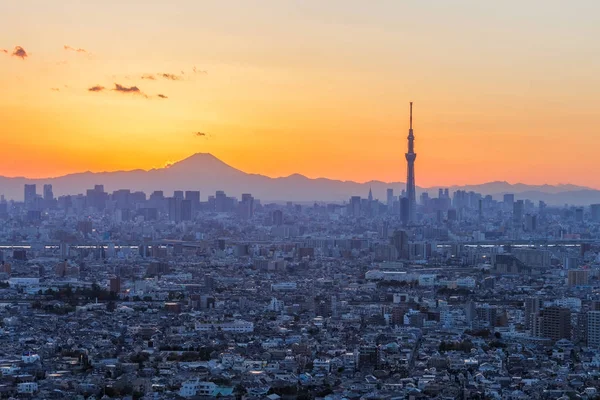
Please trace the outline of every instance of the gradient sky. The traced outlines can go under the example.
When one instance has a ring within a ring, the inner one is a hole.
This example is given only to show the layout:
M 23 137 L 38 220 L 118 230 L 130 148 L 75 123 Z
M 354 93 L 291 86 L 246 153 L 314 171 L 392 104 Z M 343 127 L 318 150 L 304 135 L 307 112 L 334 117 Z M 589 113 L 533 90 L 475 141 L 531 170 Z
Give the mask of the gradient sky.
M 572 183 L 600 188 L 600 1 L 531 0 L 527 1 L 435 0 L 404 1 L 242 0 L 234 1 L 170 0 L 6 0 L 0 2 L 0 50 L 0 89 L 0 176 L 46 177 L 87 170 L 96 171 L 159 167 L 198 152 L 209 152 L 241 170 L 278 177 L 294 173 L 350 180 L 406 181 L 405 159 L 409 101 L 415 101 L 416 177 L 419 186 L 479 183 L 495 180 L 540 184 Z M 114 91 L 115 84 L 137 88 L 146 95 Z M 23 59 L 10 54 L 20 45 L 29 55 Z M 179 81 L 156 76 L 163 73 L 177 75 Z M 97 84 L 107 89 L 97 92 L 87 90 Z M 141 78 L 151 73 L 155 80 Z

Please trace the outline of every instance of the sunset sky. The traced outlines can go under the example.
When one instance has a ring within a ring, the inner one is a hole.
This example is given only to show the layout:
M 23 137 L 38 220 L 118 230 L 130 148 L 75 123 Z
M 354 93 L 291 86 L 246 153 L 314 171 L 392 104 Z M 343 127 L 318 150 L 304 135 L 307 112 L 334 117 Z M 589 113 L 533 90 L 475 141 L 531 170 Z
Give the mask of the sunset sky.
M 388 1 L 194 0 L 1 0 L 0 13 L 0 176 L 47 177 L 88 170 L 97 171 L 160 167 L 198 152 L 209 152 L 238 169 L 273 176 L 295 174 L 360 181 L 405 181 L 409 100 L 414 102 L 414 118 L 417 185 L 424 186 L 476 183 L 499 180 L 537 184 L 571 183 L 600 188 L 600 3 L 596 0 L 548 0 L 510 1 L 454 0 Z

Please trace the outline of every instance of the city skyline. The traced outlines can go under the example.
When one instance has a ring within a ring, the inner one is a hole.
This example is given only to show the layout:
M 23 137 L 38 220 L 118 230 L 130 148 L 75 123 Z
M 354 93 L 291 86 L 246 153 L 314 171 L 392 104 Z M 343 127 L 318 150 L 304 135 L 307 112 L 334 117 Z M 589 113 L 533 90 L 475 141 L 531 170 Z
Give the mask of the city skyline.
M 245 171 L 276 177 L 293 174 L 356 181 L 402 181 L 404 174 L 397 149 L 404 146 L 402 133 L 408 121 L 402 106 L 412 99 L 419 105 L 419 159 L 419 182 L 424 186 L 444 186 L 499 181 L 547 184 L 571 183 L 600 189 L 600 179 L 593 172 L 599 166 L 593 150 L 599 146 L 598 86 L 597 69 L 597 3 L 584 1 L 565 10 L 560 2 L 530 2 L 516 6 L 466 1 L 436 8 L 429 4 L 380 3 L 374 6 L 353 2 L 286 2 L 266 7 L 242 1 L 232 10 L 217 3 L 174 2 L 146 2 L 143 13 L 133 4 L 76 2 L 63 9 L 37 0 L 3 4 L 0 51 L 0 84 L 7 95 L 0 99 L 5 154 L 0 161 L 0 175 L 37 177 L 85 171 L 109 171 L 159 167 L 197 152 L 209 152 Z M 94 23 L 80 23 L 94 14 Z M 565 142 L 575 151 L 564 152 Z M 43 39 L 31 33 L 44 31 Z
M 20 399 L 384 400 L 465 399 L 479 400 L 600 399 L 600 175 L 600 134 L 600 2 L 591 0 L 422 1 L 300 0 L 0 0 L 0 298 L 1 398 Z

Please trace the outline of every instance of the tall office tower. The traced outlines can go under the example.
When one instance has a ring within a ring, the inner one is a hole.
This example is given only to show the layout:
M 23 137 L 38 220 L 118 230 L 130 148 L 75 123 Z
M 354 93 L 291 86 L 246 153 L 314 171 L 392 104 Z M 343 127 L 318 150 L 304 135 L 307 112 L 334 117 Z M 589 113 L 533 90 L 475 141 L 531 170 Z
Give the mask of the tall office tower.
M 583 222 L 584 212 L 583 208 L 576 208 L 575 211 L 575 218 L 576 222 Z
M 409 199 L 406 197 L 402 197 L 399 202 L 400 206 L 400 215 L 401 221 L 403 225 L 407 225 L 410 221 L 409 211 L 410 213 Z
M 524 228 L 526 232 L 535 232 L 537 229 L 537 215 L 527 214 L 525 216 L 525 228 Z
M 600 311 L 589 311 L 587 314 L 587 343 L 589 347 L 596 347 L 596 348 L 600 347 Z
M 522 224 L 524 208 L 524 204 L 523 200 L 519 200 L 513 203 L 513 224 L 515 229 L 520 229 L 522 228 Z
M 480 198 L 478 201 L 478 218 L 479 222 L 483 221 L 483 199 Z
M 273 224 L 276 226 L 282 226 L 283 224 L 283 212 L 280 210 L 275 210 L 273 213 Z
M 591 212 L 591 217 L 592 221 L 596 222 L 600 222 L 600 204 L 593 204 L 590 206 Z
M 395 232 L 390 240 L 390 244 L 396 248 L 399 259 L 408 259 L 409 255 L 409 239 L 408 235 L 405 231 L 399 230 Z
M 181 220 L 184 221 L 190 221 L 193 219 L 192 202 L 191 200 L 181 200 L 177 199 L 180 205 L 181 211 L 180 210 Z
M 175 190 L 174 193 L 173 197 L 178 199 L 183 200 L 184 198 L 184 191 L 180 190 Z
M 37 194 L 36 184 L 25 184 L 24 187 L 24 202 L 26 206 L 34 205 Z
M 349 210 L 349 214 L 354 217 L 359 217 L 361 213 L 361 200 L 360 196 L 352 196 L 350 199 Z
M 43 187 L 43 199 L 47 206 L 54 200 L 53 189 L 51 184 L 45 184 Z
M 200 192 L 198 191 L 186 191 L 185 194 L 185 200 L 189 200 L 191 202 L 192 210 L 192 216 L 193 216 L 199 211 L 200 207 Z
M 514 200 L 514 194 L 504 194 L 503 199 L 503 207 L 505 211 L 511 211 L 513 210 Z
M 408 140 L 408 151 L 405 155 L 407 162 L 407 181 L 406 186 L 408 202 L 408 222 L 416 222 L 416 193 L 415 176 L 414 165 L 417 154 L 414 151 L 414 137 L 412 123 L 412 102 L 410 102 L 410 122 Z
M 388 188 L 386 194 L 387 192 L 387 202 L 388 210 L 392 211 L 390 210 L 393 208 L 394 198 L 394 193 L 393 188 Z
M 428 207 L 429 203 L 429 195 L 427 192 L 423 192 L 420 197 L 421 205 L 425 207 Z
M 242 200 L 239 205 L 238 207 L 241 218 L 248 219 L 253 217 L 254 209 L 254 199 L 252 195 L 247 193 L 246 194 L 242 194 Z
M 181 204 L 183 200 L 177 197 L 171 197 L 167 199 L 167 205 L 169 220 L 177 223 L 181 221 L 182 217 L 181 213 L 182 209 L 182 205 Z
M 224 191 L 216 191 L 215 196 L 215 211 L 218 212 L 225 212 L 229 211 L 227 208 L 227 197 Z
M 128 189 L 121 189 L 113 192 L 112 196 L 112 200 L 115 201 L 117 209 L 122 209 L 129 208 L 131 203 L 131 191 Z
M 158 209 L 164 209 L 165 203 L 165 199 L 163 191 L 154 191 L 149 197 L 149 206 Z

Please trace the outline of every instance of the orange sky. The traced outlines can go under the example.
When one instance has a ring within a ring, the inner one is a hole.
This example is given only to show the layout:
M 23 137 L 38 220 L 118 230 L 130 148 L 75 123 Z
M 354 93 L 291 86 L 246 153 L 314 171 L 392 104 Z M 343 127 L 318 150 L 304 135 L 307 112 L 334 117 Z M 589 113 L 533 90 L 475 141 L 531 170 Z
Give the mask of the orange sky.
M 415 101 L 416 173 L 418 186 L 476 183 L 497 180 L 530 183 L 572 183 L 600 188 L 600 131 L 600 6 L 596 1 L 583 0 L 570 4 L 557 0 L 489 2 L 462 0 L 450 2 L 348 1 L 170 1 L 20 0 L 0 3 L 0 50 L 0 97 L 0 175 L 44 177 L 87 170 L 96 171 L 158 167 L 198 152 L 209 152 L 243 171 L 279 176 L 295 173 L 351 180 L 404 181 L 409 101 Z M 143 94 L 111 90 L 117 85 L 138 88 Z M 29 55 L 23 59 L 10 54 L 20 45 Z M 106 88 L 98 93 L 87 90 L 97 84 Z M 162 78 L 163 73 L 175 75 L 177 80 Z M 155 79 L 141 79 L 150 73 Z

